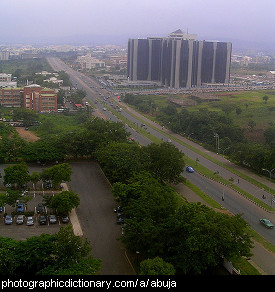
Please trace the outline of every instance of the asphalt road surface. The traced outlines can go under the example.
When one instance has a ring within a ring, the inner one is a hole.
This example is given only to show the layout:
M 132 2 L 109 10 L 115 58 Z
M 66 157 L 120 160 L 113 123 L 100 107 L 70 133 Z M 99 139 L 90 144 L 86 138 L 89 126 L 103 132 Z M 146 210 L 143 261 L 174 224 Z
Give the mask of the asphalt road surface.
M 89 162 L 77 162 L 69 164 L 72 166 L 73 172 L 71 180 L 68 184 L 70 189 L 79 195 L 80 199 L 80 204 L 76 210 L 84 236 L 91 242 L 93 256 L 102 260 L 102 266 L 100 274 L 105 275 L 134 275 L 135 273 L 130 263 L 125 249 L 122 243 L 118 239 L 121 235 L 121 226 L 116 224 L 116 215 L 113 210 L 117 205 L 111 193 L 111 187 L 100 168 L 97 164 Z

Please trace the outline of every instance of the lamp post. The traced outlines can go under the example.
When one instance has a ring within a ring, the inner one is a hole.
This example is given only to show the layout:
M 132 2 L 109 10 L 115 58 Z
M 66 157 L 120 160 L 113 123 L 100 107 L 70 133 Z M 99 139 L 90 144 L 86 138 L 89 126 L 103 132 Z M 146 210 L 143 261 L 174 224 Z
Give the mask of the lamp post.
M 272 173 L 275 169 L 275 168 L 274 168 L 270 170 L 266 169 L 262 169 L 263 171 L 267 171 L 269 173 L 270 177 L 270 182 L 271 180 Z M 270 189 L 270 185 L 269 187 L 269 192 L 271 196 L 271 207 L 272 205 L 272 195 Z
M 214 135 L 214 136 L 216 139 L 216 144 L 217 154 L 219 154 L 219 136 L 216 132 Z

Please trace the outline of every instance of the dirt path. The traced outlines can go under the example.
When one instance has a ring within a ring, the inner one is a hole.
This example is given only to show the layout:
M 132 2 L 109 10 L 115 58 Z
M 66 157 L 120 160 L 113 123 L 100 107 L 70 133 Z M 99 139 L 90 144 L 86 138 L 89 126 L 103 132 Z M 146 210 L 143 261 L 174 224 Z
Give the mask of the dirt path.
M 38 137 L 33 133 L 27 130 L 24 129 L 26 128 L 20 127 L 15 127 L 16 130 L 20 136 L 22 138 L 29 142 L 34 142 L 38 140 L 40 138 Z

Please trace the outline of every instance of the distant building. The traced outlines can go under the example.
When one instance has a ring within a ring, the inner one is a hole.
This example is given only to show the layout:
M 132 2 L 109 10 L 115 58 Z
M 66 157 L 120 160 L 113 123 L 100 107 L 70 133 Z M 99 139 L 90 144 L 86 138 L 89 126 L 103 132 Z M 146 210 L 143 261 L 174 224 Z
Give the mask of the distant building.
M 0 105 L 4 107 L 23 107 L 34 111 L 41 112 L 46 112 L 57 111 L 57 96 L 56 92 L 52 89 L 43 88 L 37 84 L 33 84 L 22 88 L 6 88 L 0 89 Z
M 129 39 L 128 44 L 128 65 L 127 67 L 129 79 L 133 81 L 143 80 L 152 81 L 160 81 L 162 85 L 175 88 L 188 88 L 200 86 L 207 83 L 217 83 L 228 84 L 230 79 L 230 69 L 232 45 L 228 42 L 206 41 L 196 41 L 196 35 L 184 33 L 179 29 L 165 38 L 153 37 L 149 37 L 146 39 Z
M 105 62 L 99 60 L 95 58 L 91 57 L 91 54 L 87 54 L 83 56 L 78 56 L 76 62 L 80 64 L 82 70 L 86 69 L 101 68 L 105 67 Z
M 0 60 L 9 60 L 10 58 L 10 53 L 7 51 L 0 51 Z
M 275 80 L 275 71 L 271 71 L 267 72 L 267 77 L 271 79 Z
M 55 84 L 58 84 L 58 86 L 62 86 L 63 84 L 63 80 L 59 79 L 58 79 L 55 77 L 51 77 L 48 79 L 42 80 L 45 82 L 51 82 Z
M 16 81 L 12 81 L 12 74 L 0 73 L 0 87 L 11 87 L 13 88 L 17 87 L 17 83 Z

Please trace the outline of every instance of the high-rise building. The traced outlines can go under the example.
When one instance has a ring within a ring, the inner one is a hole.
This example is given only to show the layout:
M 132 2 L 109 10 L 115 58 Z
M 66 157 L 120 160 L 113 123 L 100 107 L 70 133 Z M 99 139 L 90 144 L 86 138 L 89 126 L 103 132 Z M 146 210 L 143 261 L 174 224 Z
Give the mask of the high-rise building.
M 196 35 L 192 34 L 184 33 L 179 29 L 165 38 L 159 38 L 149 37 L 146 39 L 129 39 L 128 44 L 128 76 L 130 80 L 136 81 L 141 80 L 156 81 L 160 81 L 163 85 L 175 88 L 188 88 L 201 86 L 207 83 L 216 83 L 229 84 L 232 45 L 228 42 L 208 41 L 200 41 L 196 40 Z

